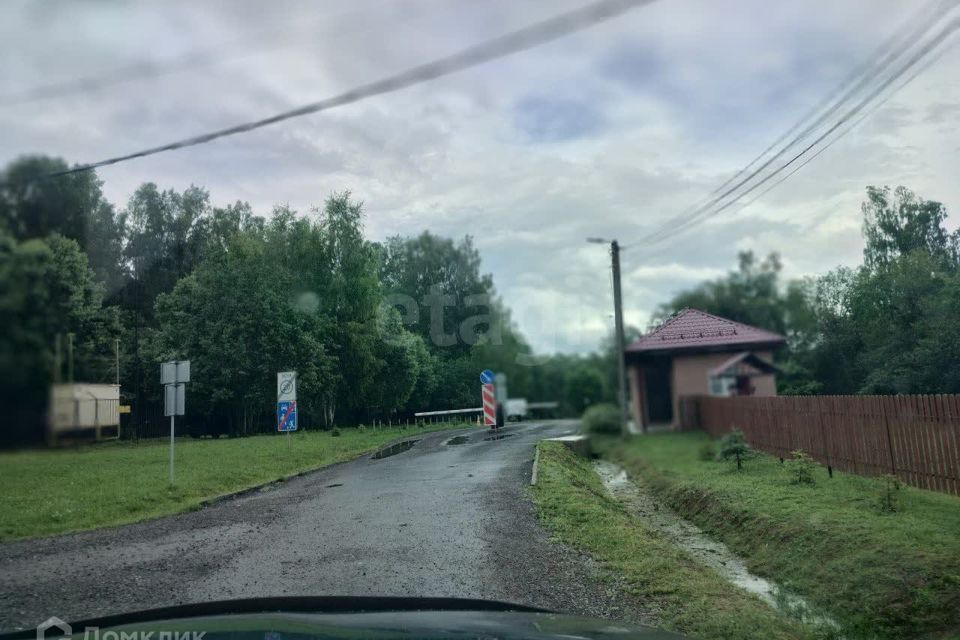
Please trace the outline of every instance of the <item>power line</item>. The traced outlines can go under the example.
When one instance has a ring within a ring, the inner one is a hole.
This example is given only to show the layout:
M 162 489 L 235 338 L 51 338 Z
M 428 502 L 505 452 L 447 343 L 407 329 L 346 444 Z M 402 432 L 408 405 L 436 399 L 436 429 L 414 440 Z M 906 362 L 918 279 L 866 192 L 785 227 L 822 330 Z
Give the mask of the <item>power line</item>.
M 780 135 L 747 164 L 711 191 L 703 200 L 689 207 L 666 223 L 670 224 L 674 221 L 680 221 L 699 209 L 710 204 L 710 199 L 747 172 L 771 151 L 803 127 L 807 125 L 794 141 L 805 138 L 816 124 L 838 108 L 845 98 L 851 96 L 851 88 L 862 86 L 869 73 L 881 71 L 878 59 L 888 59 L 891 52 L 904 47 L 909 41 L 918 24 L 922 25 L 932 17 L 936 17 L 936 10 L 947 0 L 933 0 L 926 5 L 926 10 L 917 12 L 912 18 L 883 42 L 865 61 L 856 68 L 831 92 L 788 129 Z M 813 123 L 809 123 L 819 112 L 822 116 Z
M 898 86 L 872 107 L 863 113 L 848 127 L 838 135 L 834 137 L 821 147 L 812 155 L 808 157 L 789 172 L 748 201 L 735 208 L 732 212 L 737 212 L 755 203 L 768 193 L 788 179 L 824 152 L 845 135 L 855 128 L 867 118 L 877 111 L 883 106 L 895 95 L 940 60 L 949 49 L 944 49 L 928 60 Z
M 264 51 L 287 48 L 297 45 L 300 39 L 290 41 L 288 29 L 277 30 L 259 31 L 251 37 L 224 42 L 217 46 L 196 48 L 166 59 L 141 61 L 98 73 L 56 82 L 47 83 L 0 95 L 0 106 L 10 106 L 100 91 L 128 83 L 152 79 L 213 66 L 232 60 L 236 60 L 258 55 Z M 369 26 L 361 30 L 331 28 L 318 32 L 311 31 L 309 39 L 337 37 L 359 33 L 369 30 Z M 365 22 L 366 16 L 360 12 L 354 11 L 332 18 L 350 23 Z M 400 20 L 408 21 L 414 14 L 405 14 Z M 251 49 L 252 44 L 259 45 Z
M 657 231 L 646 238 L 646 242 L 658 242 L 674 235 L 703 219 L 717 214 L 732 205 L 734 201 L 756 189 L 808 151 L 813 146 L 838 127 L 876 95 L 876 90 L 857 106 L 853 112 L 849 112 L 823 135 L 816 139 L 814 143 L 804 149 L 797 155 L 752 186 L 733 197 L 733 201 L 723 204 L 719 203 L 755 178 L 779 158 L 784 156 L 794 147 L 805 139 L 832 115 L 846 105 L 861 88 L 866 87 L 866 82 L 862 78 L 844 97 L 807 127 L 759 167 L 739 182 L 694 211 L 692 215 L 679 219 L 670 220 Z M 871 81 L 884 71 L 908 49 L 914 38 L 910 37 L 904 42 L 907 46 L 889 54 L 877 68 L 867 79 Z M 918 37 L 927 33 L 939 20 L 925 21 L 920 27 Z M 905 71 L 909 65 L 892 76 L 880 82 L 881 91 Z
M 758 182 L 748 187 L 725 203 L 720 203 L 762 173 L 765 169 L 806 138 L 830 116 L 841 108 L 859 91 L 855 90 L 848 91 L 843 98 L 758 168 L 736 184 L 683 217 L 674 217 L 641 241 L 648 243 L 659 242 L 680 233 L 699 221 L 728 209 L 742 197 L 752 192 L 783 171 L 860 112 L 881 93 L 952 34 L 960 25 L 959 20 L 955 19 L 925 44 L 904 64 L 877 85 L 857 104 L 810 144 Z M 907 51 L 908 45 L 888 54 L 867 78 L 874 79 Z M 926 20 L 922 23 L 920 36 L 925 35 L 936 23 L 941 22 L 945 14 L 938 14 L 933 22 Z M 904 39 L 906 45 L 912 44 L 916 38 L 912 32 L 908 32 L 908 37 Z M 862 88 L 866 85 L 862 79 L 855 88 Z M 849 132 L 849 128 L 840 133 L 839 137 Z
M 874 99 L 901 76 L 935 48 L 960 27 L 960 19 L 955 19 L 936 36 L 923 47 L 898 71 L 847 113 L 831 127 L 774 171 L 733 198 L 715 209 L 702 211 L 678 227 L 673 227 L 668 234 L 654 241 L 660 241 L 678 233 L 707 218 L 718 214 L 736 204 L 739 199 L 751 193 L 792 165 L 799 159 L 863 110 Z M 850 131 L 852 126 L 838 134 L 838 139 Z
M 46 179 L 90 170 L 164 152 L 207 143 L 220 138 L 247 132 L 286 120 L 358 102 L 370 97 L 390 93 L 461 71 L 538 46 L 619 16 L 631 10 L 651 3 L 656 0 L 600 0 L 584 7 L 561 14 L 472 46 L 453 54 L 409 69 L 399 73 L 352 89 L 333 97 L 309 104 L 262 119 L 233 126 L 189 138 L 35 177 L 28 181 Z M 10 185 L 10 182 L 0 182 L 0 186 Z

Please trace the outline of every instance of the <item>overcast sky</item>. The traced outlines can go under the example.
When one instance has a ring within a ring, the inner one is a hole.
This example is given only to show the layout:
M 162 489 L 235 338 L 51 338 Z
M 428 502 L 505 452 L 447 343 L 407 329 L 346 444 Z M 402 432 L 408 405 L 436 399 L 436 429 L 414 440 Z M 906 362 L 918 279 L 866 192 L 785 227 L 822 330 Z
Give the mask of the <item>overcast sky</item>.
M 539 352 L 590 351 L 612 325 L 609 258 L 603 247 L 584 243 L 588 235 L 635 241 L 704 197 L 821 100 L 921 5 L 900 0 L 759 1 L 662 0 L 577 35 L 432 83 L 204 145 L 99 170 L 107 197 L 121 207 L 142 181 L 180 190 L 194 184 L 208 188 L 216 205 L 245 199 L 264 215 L 280 202 L 305 212 L 332 192 L 348 189 L 364 202 L 370 239 L 429 231 L 446 236 L 473 235 L 496 285 L 528 339 Z M 40 85 L 109 72 L 133 63 L 169 61 L 200 50 L 211 53 L 183 71 L 67 97 L 16 104 L 0 97 L 0 164 L 24 153 L 47 153 L 74 162 L 91 161 L 261 117 L 313 101 L 584 3 L 580 0 L 420 0 L 407 2 L 272 0 L 121 1 L 7 0 L 0 6 L 0 94 L 7 97 Z M 623 254 L 626 322 L 645 328 L 655 307 L 676 292 L 732 269 L 738 249 L 782 253 L 787 278 L 822 273 L 839 264 L 859 264 L 862 247 L 860 202 L 866 185 L 905 185 L 947 205 L 954 229 L 960 200 L 960 49 L 954 45 L 937 63 L 794 177 L 743 211 L 720 215 L 661 245 L 634 247 Z

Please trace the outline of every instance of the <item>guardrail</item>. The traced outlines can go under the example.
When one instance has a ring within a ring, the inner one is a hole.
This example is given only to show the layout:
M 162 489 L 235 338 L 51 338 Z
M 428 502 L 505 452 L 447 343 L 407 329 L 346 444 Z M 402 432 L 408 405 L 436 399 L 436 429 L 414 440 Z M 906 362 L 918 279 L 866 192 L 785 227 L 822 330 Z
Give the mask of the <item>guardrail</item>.
M 435 411 L 418 412 L 413 415 L 416 417 L 428 417 L 446 415 L 454 415 L 476 413 L 482 413 L 482 407 L 478 407 L 476 408 Z

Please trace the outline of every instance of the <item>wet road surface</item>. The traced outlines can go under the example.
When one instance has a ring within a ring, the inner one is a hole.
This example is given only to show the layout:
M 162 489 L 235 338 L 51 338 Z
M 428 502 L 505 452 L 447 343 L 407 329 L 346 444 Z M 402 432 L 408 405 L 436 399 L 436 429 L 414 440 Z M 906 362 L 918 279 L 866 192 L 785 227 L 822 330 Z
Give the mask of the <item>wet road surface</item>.
M 450 596 L 504 600 L 572 613 L 653 623 L 638 602 L 626 600 L 614 581 L 592 579 L 599 570 L 589 558 L 549 540 L 549 534 L 539 525 L 527 492 L 536 441 L 573 432 L 573 422 L 512 425 L 502 430 L 506 438 L 490 439 L 487 429 L 425 434 L 412 448 L 378 460 L 368 456 L 303 476 L 267 490 L 228 500 L 194 512 L 123 527 L 0 545 L 0 631 L 32 627 L 52 615 L 69 620 L 182 603 L 235 598 L 290 595 Z

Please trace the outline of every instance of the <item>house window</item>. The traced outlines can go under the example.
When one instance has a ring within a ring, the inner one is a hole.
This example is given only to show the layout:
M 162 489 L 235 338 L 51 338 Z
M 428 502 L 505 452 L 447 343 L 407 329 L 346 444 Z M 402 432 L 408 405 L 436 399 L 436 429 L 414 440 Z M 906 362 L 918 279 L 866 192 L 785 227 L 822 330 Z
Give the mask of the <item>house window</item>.
M 709 378 L 709 394 L 715 396 L 730 396 L 730 387 L 732 382 L 729 378 L 714 376 Z

